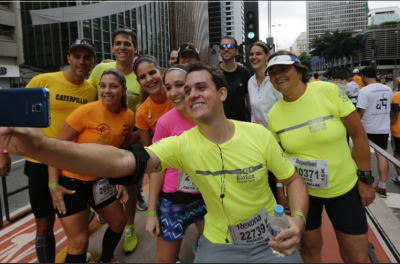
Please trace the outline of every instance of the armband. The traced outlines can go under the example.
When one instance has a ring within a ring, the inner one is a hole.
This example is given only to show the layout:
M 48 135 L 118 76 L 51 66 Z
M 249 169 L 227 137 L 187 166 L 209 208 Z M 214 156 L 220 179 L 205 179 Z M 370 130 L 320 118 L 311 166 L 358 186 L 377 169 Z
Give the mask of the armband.
M 49 189 L 52 189 L 58 186 L 59 186 L 59 182 L 54 182 L 56 183 L 50 184 L 48 185 Z
M 296 215 L 301 217 L 304 222 L 305 227 L 306 225 L 306 219 L 303 213 L 299 212 L 300 211 L 296 211 L 290 216 L 294 217 Z
M 157 216 L 157 212 L 155 211 L 153 212 L 147 212 L 147 216 L 150 217 L 152 217 Z
M 137 183 L 142 179 L 143 179 L 147 166 L 147 162 L 150 158 L 150 156 L 144 148 L 143 146 L 134 145 L 127 148 L 124 150 L 130 151 L 133 155 L 136 161 L 136 169 L 134 173 L 134 174 L 118 178 L 109 178 L 109 183 L 115 185 L 125 185 L 123 186 L 133 185 Z
M 9 152 L 5 149 L 0 149 L 0 153 L 4 153 L 5 154 Z

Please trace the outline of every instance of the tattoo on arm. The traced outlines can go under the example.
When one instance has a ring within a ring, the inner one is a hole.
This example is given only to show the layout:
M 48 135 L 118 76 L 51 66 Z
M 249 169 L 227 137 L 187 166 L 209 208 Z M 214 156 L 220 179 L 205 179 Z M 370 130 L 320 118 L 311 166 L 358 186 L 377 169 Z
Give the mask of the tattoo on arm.
M 154 168 L 158 170 L 159 169 L 161 169 L 161 162 Z

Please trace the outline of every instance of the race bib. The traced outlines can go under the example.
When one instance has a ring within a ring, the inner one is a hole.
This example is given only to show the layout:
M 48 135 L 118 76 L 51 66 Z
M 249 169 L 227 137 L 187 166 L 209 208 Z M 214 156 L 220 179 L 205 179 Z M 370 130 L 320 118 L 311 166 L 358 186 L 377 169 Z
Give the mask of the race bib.
M 297 172 L 298 172 L 305 182 L 307 186 L 311 188 L 316 189 L 328 188 L 328 166 L 326 160 L 308 160 L 294 157 L 290 157 L 290 160 L 295 167 Z
M 239 244 L 244 245 L 248 245 L 267 242 L 269 241 L 269 229 L 267 223 L 269 217 L 267 212 L 265 208 L 254 216 L 243 222 L 235 226 L 229 227 L 230 234 L 232 238 L 233 244 L 237 245 Z
M 111 185 L 106 177 L 97 181 L 93 186 L 93 193 L 95 204 L 97 205 L 105 201 L 111 197 L 116 195 L 117 191 L 115 185 Z
M 178 185 L 177 190 L 180 191 L 192 193 L 196 193 L 200 191 L 198 189 L 195 185 L 191 180 L 187 174 L 185 172 L 179 171 Z

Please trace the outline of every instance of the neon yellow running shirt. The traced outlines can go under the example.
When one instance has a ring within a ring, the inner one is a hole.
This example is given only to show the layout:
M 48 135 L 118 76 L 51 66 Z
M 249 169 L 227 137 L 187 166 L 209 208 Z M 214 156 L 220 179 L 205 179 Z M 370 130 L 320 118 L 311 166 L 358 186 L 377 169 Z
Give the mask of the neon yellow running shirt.
M 340 118 L 345 117 L 355 111 L 355 107 L 345 94 L 335 84 L 324 82 L 314 82 L 308 84 L 306 91 L 298 100 L 289 103 L 281 99 L 277 102 L 271 110 L 268 117 L 268 123 L 270 131 L 285 150 L 286 154 L 289 158 L 293 156 L 296 160 L 303 159 L 303 163 L 319 160 L 323 160 L 327 162 L 328 174 L 328 188 L 315 189 L 308 187 L 309 194 L 313 196 L 324 198 L 331 198 L 340 196 L 346 193 L 352 189 L 358 180 L 357 173 L 357 167 L 351 156 L 350 150 L 346 138 L 346 129 Z M 307 175 L 303 174 L 303 179 L 308 180 L 304 177 L 315 177 L 315 175 Z
M 295 169 L 269 131 L 261 125 L 230 120 L 235 124 L 235 135 L 228 141 L 218 146 L 207 139 L 200 133 L 197 126 L 179 136 L 165 138 L 148 147 L 160 160 L 163 169 L 174 168 L 186 172 L 198 188 L 203 196 L 208 212 L 205 217 L 205 237 L 213 243 L 226 244 L 225 237 L 232 245 L 232 239 L 227 231 L 229 225 L 234 226 L 250 218 L 265 208 L 271 217 L 276 202 L 268 183 L 268 169 L 272 171 L 278 179 L 284 180 L 291 177 L 294 173 Z M 223 199 L 224 210 L 221 201 L 221 192 L 225 195 Z

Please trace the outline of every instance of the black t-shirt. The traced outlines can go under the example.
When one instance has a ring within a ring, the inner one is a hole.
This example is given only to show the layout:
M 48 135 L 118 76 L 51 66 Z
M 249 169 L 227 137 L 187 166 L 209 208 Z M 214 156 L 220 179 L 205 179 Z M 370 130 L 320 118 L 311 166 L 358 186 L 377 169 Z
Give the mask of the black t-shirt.
M 221 69 L 225 76 L 227 83 L 228 95 L 226 100 L 224 103 L 224 110 L 225 114 L 228 119 L 232 119 L 240 121 L 250 121 L 250 114 L 246 105 L 246 96 L 248 93 L 248 80 L 251 78 L 249 70 L 241 66 L 237 65 L 237 69 L 232 72 L 227 72 Z

